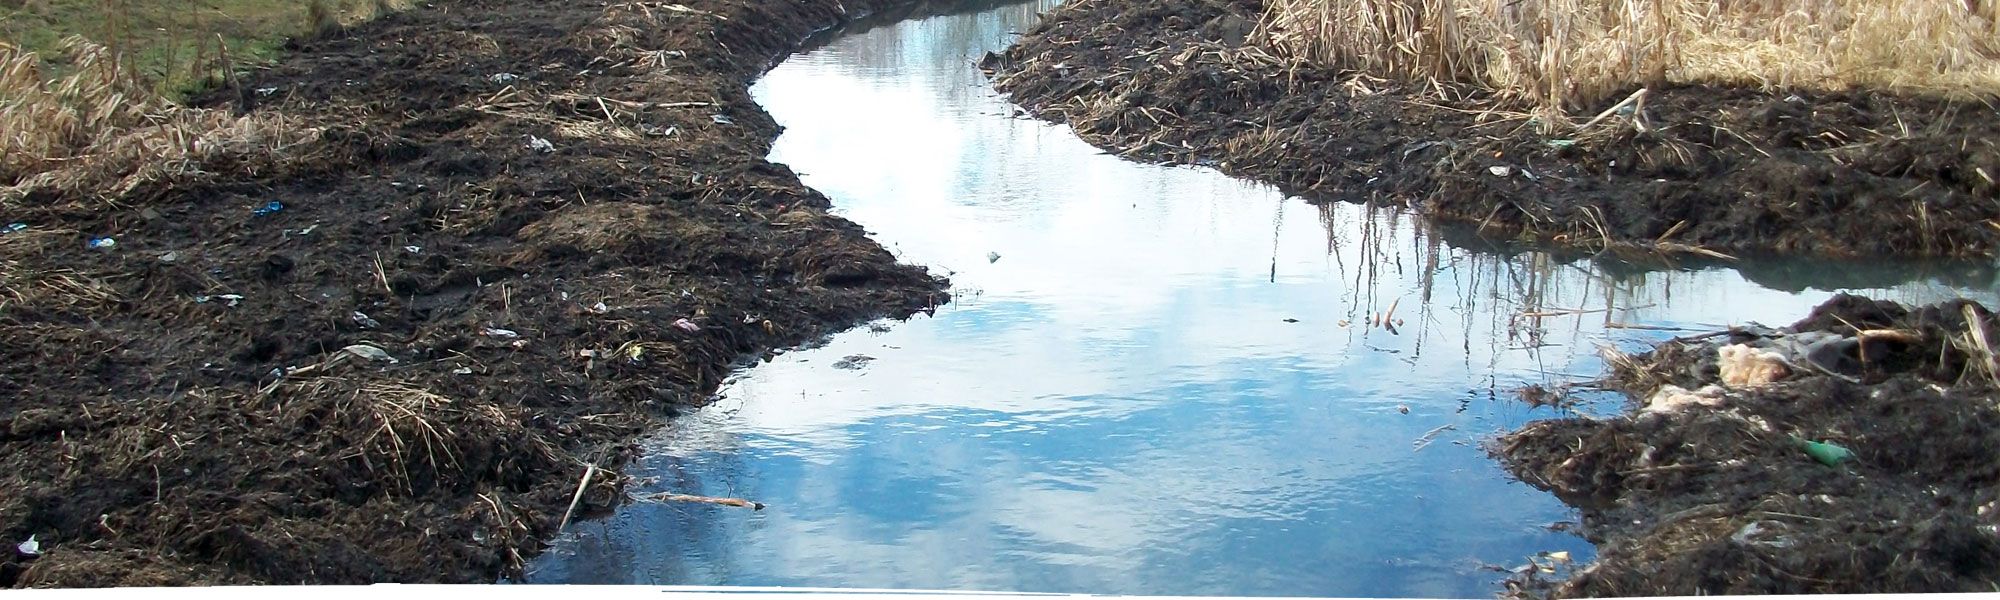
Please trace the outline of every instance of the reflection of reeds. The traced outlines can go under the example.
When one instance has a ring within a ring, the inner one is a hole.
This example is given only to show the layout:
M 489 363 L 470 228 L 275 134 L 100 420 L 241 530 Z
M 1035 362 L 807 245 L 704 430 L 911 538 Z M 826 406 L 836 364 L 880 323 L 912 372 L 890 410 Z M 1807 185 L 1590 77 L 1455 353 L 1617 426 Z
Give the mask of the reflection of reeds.
M 1475 84 L 1544 109 L 1552 117 L 1609 100 L 1636 87 L 1672 82 L 1721 82 L 1789 86 L 1841 87 L 1853 84 L 1981 96 L 2000 91 L 2000 2 L 1987 0 L 1385 0 L 1273 0 L 1254 38 L 1277 49 L 1331 64 L 1438 85 L 1447 82 Z

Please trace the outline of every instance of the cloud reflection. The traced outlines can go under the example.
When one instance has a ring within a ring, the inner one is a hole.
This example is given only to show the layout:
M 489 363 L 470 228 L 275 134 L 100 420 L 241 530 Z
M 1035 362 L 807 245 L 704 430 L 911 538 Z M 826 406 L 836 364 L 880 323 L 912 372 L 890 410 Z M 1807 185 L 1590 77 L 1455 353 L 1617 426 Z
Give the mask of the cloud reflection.
M 533 566 L 538 581 L 928 588 L 1112 593 L 1379 596 L 1488 596 L 1497 577 L 1480 563 L 1517 564 L 1538 550 L 1590 551 L 1586 543 L 1543 526 L 1572 516 L 1555 500 L 1508 479 L 1475 445 L 1490 434 L 1548 415 L 1502 399 L 1520 382 L 1571 380 L 1599 373 L 1596 343 L 1635 345 L 1672 332 L 1614 328 L 1613 323 L 1706 328 L 1751 320 L 1788 323 L 1831 294 L 1847 270 L 1802 263 L 1757 263 L 1751 269 L 1663 269 L 1506 250 L 1391 212 L 1350 205 L 1315 206 L 1205 170 L 1142 166 L 1107 156 L 1054 125 L 1016 118 L 970 66 L 1029 25 L 1040 3 L 880 27 L 786 61 L 753 90 L 786 130 L 773 152 L 907 261 L 951 270 L 960 297 L 935 315 L 879 331 L 855 330 L 739 374 L 720 403 L 667 426 L 642 464 L 663 491 L 750 497 L 770 505 L 763 513 L 698 505 L 637 505 L 579 532 Z M 1875 294 L 1921 301 L 1966 292 L 1943 281 L 1992 281 L 1976 269 L 1953 280 L 1891 276 Z M 1394 307 L 1398 333 L 1363 324 Z M 852 354 L 875 359 L 856 371 L 831 366 Z

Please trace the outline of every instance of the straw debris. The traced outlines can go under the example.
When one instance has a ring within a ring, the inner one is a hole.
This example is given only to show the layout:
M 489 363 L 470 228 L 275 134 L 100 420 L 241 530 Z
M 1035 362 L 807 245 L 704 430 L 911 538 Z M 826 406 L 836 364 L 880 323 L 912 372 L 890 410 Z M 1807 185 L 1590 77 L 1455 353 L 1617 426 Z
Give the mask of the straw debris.
M 0 41 L 0 133 L 0 204 L 21 202 L 32 196 L 116 202 L 132 200 L 145 188 L 198 180 L 224 170 L 253 174 L 276 169 L 304 157 L 320 132 L 280 115 L 266 112 L 234 117 L 226 111 L 178 106 L 157 95 L 134 69 L 131 62 L 105 46 L 72 36 L 61 47 L 66 67 L 64 75 L 48 78 L 42 56 Z

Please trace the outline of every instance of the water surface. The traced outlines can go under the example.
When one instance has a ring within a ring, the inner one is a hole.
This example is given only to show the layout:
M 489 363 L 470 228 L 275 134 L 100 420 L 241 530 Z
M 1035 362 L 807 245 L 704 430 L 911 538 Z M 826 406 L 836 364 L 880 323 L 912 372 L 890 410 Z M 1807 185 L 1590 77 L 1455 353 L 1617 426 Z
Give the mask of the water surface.
M 1991 269 L 1897 264 L 1865 268 L 1772 260 L 1704 269 L 1511 251 L 1395 213 L 1348 205 L 1321 207 L 1203 169 L 1144 166 L 1102 154 L 1058 126 L 1018 117 L 972 66 L 983 53 L 1004 48 L 1050 1 L 874 27 L 786 61 L 752 90 L 786 130 L 772 153 L 905 260 L 952 274 L 957 299 L 932 317 L 860 328 L 737 374 L 718 403 L 666 426 L 634 471 L 652 479 L 635 490 L 749 498 L 770 505 L 761 512 L 698 504 L 637 504 L 608 519 L 581 523 L 530 568 L 534 582 L 902 588 L 1143 594 L 1488 597 L 1500 572 L 1546 550 L 1590 558 L 1590 544 L 1551 527 L 1576 517 L 1552 497 L 1509 479 L 1478 445 L 1500 432 L 1559 414 L 1509 399 L 1518 385 L 1584 380 L 1600 373 L 1599 343 L 1634 349 L 1653 339 L 1751 321 L 1786 324 L 1840 289 L 1907 301 L 1993 294 Z M 1394 331 L 1365 323 L 1393 309 Z

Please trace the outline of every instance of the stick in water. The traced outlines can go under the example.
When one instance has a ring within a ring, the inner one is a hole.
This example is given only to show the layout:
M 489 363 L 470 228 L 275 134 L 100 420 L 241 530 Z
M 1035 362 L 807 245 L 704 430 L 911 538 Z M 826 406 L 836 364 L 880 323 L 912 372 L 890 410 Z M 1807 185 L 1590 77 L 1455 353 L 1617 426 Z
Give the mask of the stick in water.
M 705 503 L 761 510 L 765 508 L 763 504 L 743 499 L 712 497 L 666 493 L 660 493 L 650 497 L 656 500 L 665 501 L 690 502 Z

